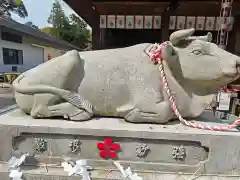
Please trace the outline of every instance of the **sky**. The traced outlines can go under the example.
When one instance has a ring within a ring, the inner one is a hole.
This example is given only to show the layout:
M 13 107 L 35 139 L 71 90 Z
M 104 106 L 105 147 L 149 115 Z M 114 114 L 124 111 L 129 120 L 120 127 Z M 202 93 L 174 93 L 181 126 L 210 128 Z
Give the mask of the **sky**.
M 12 18 L 17 21 L 21 23 L 24 23 L 30 21 L 34 24 L 40 28 L 48 27 L 51 26 L 47 21 L 52 8 L 52 5 L 54 0 L 42 0 L 38 1 L 34 0 L 23 0 L 25 6 L 28 12 L 28 17 L 24 19 L 21 18 L 15 14 L 12 14 Z M 77 14 L 62 0 L 59 0 L 66 15 L 68 16 L 73 13 Z

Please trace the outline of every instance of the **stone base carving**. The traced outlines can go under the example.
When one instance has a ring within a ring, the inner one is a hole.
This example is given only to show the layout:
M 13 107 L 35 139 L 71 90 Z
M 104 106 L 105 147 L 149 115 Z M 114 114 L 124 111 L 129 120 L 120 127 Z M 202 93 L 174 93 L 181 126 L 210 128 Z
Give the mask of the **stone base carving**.
M 116 179 L 120 177 L 120 173 L 113 164 L 114 159 L 118 161 L 125 167 L 129 166 L 140 175 L 144 179 L 161 178 L 165 177 L 169 179 L 179 177 L 181 173 L 188 174 L 206 175 L 217 174 L 225 176 L 230 175 L 240 175 L 240 160 L 238 155 L 240 151 L 239 136 L 239 132 L 213 132 L 189 128 L 182 125 L 177 121 L 169 125 L 132 124 L 120 119 L 101 118 L 85 122 L 75 122 L 58 120 L 38 119 L 34 119 L 24 114 L 18 109 L 14 109 L 0 116 L 0 122 L 1 126 L 0 133 L 1 146 L 0 151 L 0 158 L 1 164 L 0 171 L 2 180 L 8 179 L 8 172 L 6 162 L 13 156 L 20 156 L 25 153 L 30 153 L 34 155 L 34 159 L 26 161 L 22 171 L 26 179 L 52 179 L 54 175 L 56 179 L 68 179 L 67 174 L 61 167 L 61 163 L 66 158 L 74 160 L 83 159 L 88 159 L 88 164 L 93 167 L 91 174 L 92 179 Z M 107 161 L 102 155 L 108 156 L 109 147 L 113 147 Z M 44 174 L 50 175 L 45 177 Z

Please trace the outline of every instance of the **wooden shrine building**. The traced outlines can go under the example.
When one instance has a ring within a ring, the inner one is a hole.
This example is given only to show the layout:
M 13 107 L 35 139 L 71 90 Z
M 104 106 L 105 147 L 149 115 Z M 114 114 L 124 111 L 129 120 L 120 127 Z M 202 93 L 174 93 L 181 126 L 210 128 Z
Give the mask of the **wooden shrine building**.
M 213 35 L 213 39 L 216 43 L 219 36 L 219 30 L 222 22 L 220 11 L 223 7 L 223 2 L 231 2 L 231 11 L 228 20 L 228 27 L 227 44 L 226 49 L 231 52 L 240 55 L 240 21 L 239 17 L 240 13 L 240 0 L 229 1 L 219 0 L 200 0 L 196 1 L 192 0 L 66 0 L 64 1 L 92 27 L 92 42 L 93 49 L 100 49 L 122 47 L 145 42 L 160 42 L 167 39 L 170 33 L 178 29 L 189 28 L 194 27 L 196 30 L 196 35 L 203 35 L 210 31 Z

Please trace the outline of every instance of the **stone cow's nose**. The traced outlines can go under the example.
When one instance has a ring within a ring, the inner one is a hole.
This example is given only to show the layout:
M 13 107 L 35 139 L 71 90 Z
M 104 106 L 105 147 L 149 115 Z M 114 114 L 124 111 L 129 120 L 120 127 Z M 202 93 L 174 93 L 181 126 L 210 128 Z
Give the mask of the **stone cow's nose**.
M 221 56 L 223 60 L 222 63 L 223 61 L 223 73 L 227 76 L 233 76 L 240 75 L 240 57 L 229 52 L 223 51 L 221 52 L 225 52 L 221 54 Z
M 240 75 L 240 57 L 236 56 L 235 55 L 236 61 L 236 65 L 237 71 Z

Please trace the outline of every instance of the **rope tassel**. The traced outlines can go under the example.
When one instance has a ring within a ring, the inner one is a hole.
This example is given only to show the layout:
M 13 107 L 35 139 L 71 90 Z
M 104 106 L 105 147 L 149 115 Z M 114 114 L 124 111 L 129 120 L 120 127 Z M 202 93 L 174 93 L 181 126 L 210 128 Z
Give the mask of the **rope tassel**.
M 176 102 L 170 90 L 166 77 L 164 70 L 162 60 L 163 62 L 163 58 L 161 57 L 162 49 L 162 48 L 168 44 L 168 42 L 166 42 L 161 44 L 160 44 L 157 50 L 153 51 L 151 54 L 151 59 L 155 64 L 159 64 L 159 69 L 161 76 L 161 78 L 164 84 L 164 88 L 167 93 L 169 101 L 170 101 L 172 110 L 173 110 L 175 114 L 183 125 L 194 128 L 202 129 L 206 130 L 217 131 L 226 131 L 238 127 L 236 126 L 240 126 L 240 120 L 236 120 L 234 123 L 220 126 L 210 126 L 204 123 L 200 124 L 201 123 L 191 122 L 190 122 L 184 119 L 179 112 L 175 102 Z

